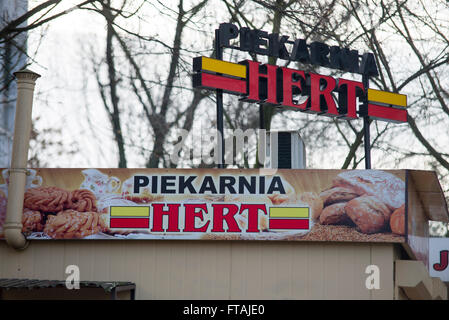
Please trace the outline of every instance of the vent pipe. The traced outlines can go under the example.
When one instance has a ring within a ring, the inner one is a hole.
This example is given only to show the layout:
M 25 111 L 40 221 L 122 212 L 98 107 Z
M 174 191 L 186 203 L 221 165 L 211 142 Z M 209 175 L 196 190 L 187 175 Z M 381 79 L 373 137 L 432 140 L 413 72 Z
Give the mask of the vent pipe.
M 26 179 L 28 172 L 26 168 L 27 166 L 29 142 L 31 132 L 33 95 L 36 80 L 40 75 L 29 70 L 24 69 L 14 73 L 17 80 L 17 92 L 16 111 L 14 129 L 13 146 L 11 164 L 9 171 L 8 197 L 6 219 L 4 225 L 4 233 L 7 244 L 18 250 L 24 249 L 28 246 L 28 242 L 22 232 L 22 223 L 23 207 Z

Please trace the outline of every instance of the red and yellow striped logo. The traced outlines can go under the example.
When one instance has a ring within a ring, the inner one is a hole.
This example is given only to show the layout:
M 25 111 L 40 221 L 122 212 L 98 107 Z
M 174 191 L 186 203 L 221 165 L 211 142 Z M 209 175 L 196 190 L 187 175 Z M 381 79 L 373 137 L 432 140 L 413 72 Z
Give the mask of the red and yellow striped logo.
M 246 78 L 247 74 L 246 66 L 241 64 L 228 62 L 224 61 L 201 56 L 193 59 L 193 70 L 200 73 L 194 74 L 193 79 L 194 87 L 201 87 L 209 89 L 222 89 L 224 92 L 236 94 L 246 94 L 247 88 Z
M 309 219 L 310 221 L 310 211 L 308 207 L 269 207 L 269 230 L 309 230 L 310 226 Z
M 384 120 L 392 122 L 407 122 L 407 96 L 405 95 L 378 90 L 372 89 L 367 89 L 368 107 L 368 116 L 375 119 Z
M 145 228 L 149 228 L 150 207 L 128 206 L 110 206 L 110 228 L 131 228 L 136 229 Z

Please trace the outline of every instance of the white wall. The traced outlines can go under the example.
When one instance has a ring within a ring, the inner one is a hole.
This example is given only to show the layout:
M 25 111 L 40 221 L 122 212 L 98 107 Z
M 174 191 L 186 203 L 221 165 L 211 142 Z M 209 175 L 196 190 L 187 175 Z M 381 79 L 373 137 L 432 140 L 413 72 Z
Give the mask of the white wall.
M 114 281 L 131 281 L 137 283 L 136 299 L 394 299 L 393 268 L 395 249 L 393 244 L 320 243 L 304 242 L 236 241 L 138 241 L 122 240 L 46 241 L 33 241 L 25 251 L 19 252 L 8 247 L 4 241 L 0 241 L 0 278 L 23 278 L 64 280 L 66 265 L 75 264 L 80 267 L 81 280 Z M 365 268 L 371 264 L 379 265 L 380 271 L 380 290 L 368 290 L 365 286 L 366 277 Z

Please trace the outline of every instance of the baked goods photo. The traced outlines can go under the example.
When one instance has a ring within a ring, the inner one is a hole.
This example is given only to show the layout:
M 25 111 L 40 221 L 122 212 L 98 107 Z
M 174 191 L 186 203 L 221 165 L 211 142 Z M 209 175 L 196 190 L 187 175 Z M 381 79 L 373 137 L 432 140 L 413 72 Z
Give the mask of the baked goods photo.
M 352 222 L 351 220 L 346 213 L 345 209 L 346 203 L 336 203 L 326 207 L 322 212 L 320 216 L 320 223 L 324 225 L 335 224 L 349 224 Z
M 320 193 L 320 198 L 322 199 L 323 203 L 324 206 L 333 205 L 331 204 L 342 202 L 346 202 L 351 200 L 361 195 L 362 194 L 358 193 L 352 189 L 348 188 L 340 187 L 333 187 Z
M 390 227 L 393 233 L 400 235 L 405 235 L 405 205 L 402 205 L 401 207 L 395 210 L 392 214 L 390 218 Z
M 43 231 L 44 227 L 43 214 L 39 211 L 35 211 L 27 209 L 24 209 L 24 211 L 22 217 L 22 232 L 26 234 L 30 234 L 32 232 L 39 232 Z
M 391 211 L 385 203 L 374 196 L 366 196 L 359 197 L 352 200 L 347 203 L 344 208 L 347 215 L 357 226 L 363 233 L 371 234 L 380 231 L 389 223 Z
M 56 187 L 39 187 L 35 188 L 31 188 L 26 191 L 24 197 L 24 207 L 29 209 L 36 210 L 43 212 L 47 212 L 56 213 L 62 211 L 66 207 L 69 197 L 69 192 L 63 189 Z
M 94 194 L 90 190 L 84 189 L 78 189 L 70 192 L 67 202 L 66 209 L 71 209 L 82 212 L 89 211 L 97 211 L 96 202 L 96 198 Z
M 368 194 L 366 195 L 376 196 L 380 199 L 392 210 L 399 208 L 405 201 L 405 184 L 402 180 L 390 173 L 384 171 L 374 170 L 365 171 L 356 170 L 352 171 L 346 171 L 339 174 L 337 176 L 333 181 L 333 187 L 341 187 L 348 188 L 359 195 Z
M 78 239 L 98 233 L 104 229 L 104 225 L 100 217 L 101 213 L 95 212 L 80 212 L 69 209 L 58 213 L 57 215 L 49 215 L 43 231 L 47 235 L 55 239 Z
M 322 232 L 329 228 L 340 229 L 331 231 L 336 235 L 346 232 L 354 235 L 360 233 L 356 240 L 363 239 L 363 235 L 377 234 L 385 238 L 389 234 L 392 238 L 404 235 L 405 221 L 404 215 L 405 199 L 405 183 L 399 178 L 388 172 L 376 170 L 353 170 L 342 172 L 332 179 L 332 185 L 318 194 L 323 204 L 323 208 L 317 220 L 323 228 L 319 228 Z M 355 230 L 350 232 L 350 228 Z

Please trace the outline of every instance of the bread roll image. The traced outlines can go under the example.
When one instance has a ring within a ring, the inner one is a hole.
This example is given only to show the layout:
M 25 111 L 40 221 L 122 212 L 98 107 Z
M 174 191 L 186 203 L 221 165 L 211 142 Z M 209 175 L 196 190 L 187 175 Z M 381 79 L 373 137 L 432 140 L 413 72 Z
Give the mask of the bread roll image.
M 405 203 L 404 205 L 397 209 L 393 212 L 390 218 L 390 227 L 392 232 L 399 235 L 405 235 Z
M 320 216 L 320 223 L 324 225 L 335 225 L 348 224 L 352 221 L 351 220 L 346 213 L 345 208 L 345 207 L 347 203 L 345 202 L 339 202 L 341 203 L 336 203 L 331 205 L 324 208 Z
M 378 170 L 355 170 L 353 171 L 346 171 L 339 174 L 337 176 L 333 181 L 333 187 L 343 187 L 351 190 L 360 195 L 365 195 L 375 196 L 382 200 L 392 211 L 398 208 L 405 203 L 405 182 L 399 178 L 390 173 Z
M 349 201 L 345 206 L 344 210 L 349 217 L 357 226 L 360 231 L 367 234 L 375 233 L 384 230 L 385 226 L 389 223 L 391 211 L 385 203 L 374 196 L 362 196 Z
M 335 203 L 342 202 L 347 202 L 361 195 L 353 190 L 353 189 L 341 187 L 334 187 L 320 193 L 320 197 L 323 202 L 324 206 L 328 206 Z

